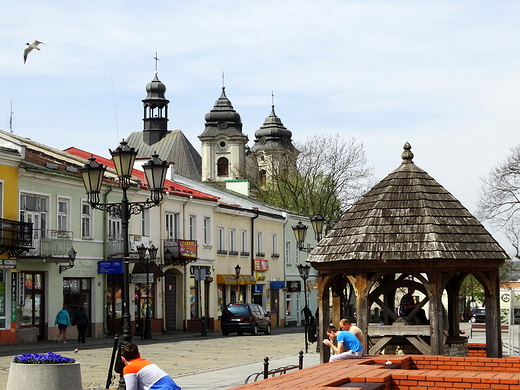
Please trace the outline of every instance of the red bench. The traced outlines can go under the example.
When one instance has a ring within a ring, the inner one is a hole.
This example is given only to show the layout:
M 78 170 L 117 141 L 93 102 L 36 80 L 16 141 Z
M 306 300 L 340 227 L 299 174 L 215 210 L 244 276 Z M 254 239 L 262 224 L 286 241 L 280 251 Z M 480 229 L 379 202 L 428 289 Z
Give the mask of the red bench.
M 486 324 L 482 323 L 473 323 L 471 324 L 470 333 L 470 338 L 472 338 L 474 332 L 477 333 L 485 333 L 486 331 Z M 508 333 L 509 331 L 509 325 L 505 324 L 501 324 L 501 332 L 504 333 Z

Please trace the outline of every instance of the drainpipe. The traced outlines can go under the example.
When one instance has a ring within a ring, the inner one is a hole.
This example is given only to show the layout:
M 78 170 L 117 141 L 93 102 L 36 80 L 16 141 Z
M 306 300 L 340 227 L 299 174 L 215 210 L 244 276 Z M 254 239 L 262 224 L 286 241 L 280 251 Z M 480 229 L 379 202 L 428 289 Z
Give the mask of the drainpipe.
M 102 231 L 103 237 L 103 260 L 107 261 L 108 255 L 108 251 L 107 247 L 108 245 L 107 241 L 108 225 L 108 213 L 104 211 L 103 216 L 103 227 Z M 107 282 L 107 277 L 106 275 L 103 277 L 105 295 L 103 298 L 104 303 L 103 312 L 103 328 L 104 334 L 108 334 L 107 317 L 106 319 L 107 313 L 106 307 L 107 301 L 106 303 Z M 113 188 L 111 185 L 103 195 L 104 203 L 108 203 L 108 195 L 112 192 Z
M 252 211 L 255 215 L 255 216 L 251 218 L 251 275 L 254 275 L 255 264 L 254 253 L 254 221 L 259 215 L 258 208 L 254 207 L 253 206 Z M 251 303 L 252 301 L 252 292 L 251 294 Z
M 184 267 L 184 286 L 183 313 L 184 311 L 183 320 L 184 324 L 183 325 L 183 330 L 187 332 L 187 319 L 189 314 L 188 309 L 189 306 L 186 301 L 189 296 L 189 281 L 190 275 L 188 271 L 188 263 Z M 184 203 L 182 207 L 182 237 L 185 237 L 185 233 L 186 229 L 185 225 L 186 223 L 185 212 L 185 208 L 188 203 L 192 201 L 193 197 L 191 194 L 189 198 Z

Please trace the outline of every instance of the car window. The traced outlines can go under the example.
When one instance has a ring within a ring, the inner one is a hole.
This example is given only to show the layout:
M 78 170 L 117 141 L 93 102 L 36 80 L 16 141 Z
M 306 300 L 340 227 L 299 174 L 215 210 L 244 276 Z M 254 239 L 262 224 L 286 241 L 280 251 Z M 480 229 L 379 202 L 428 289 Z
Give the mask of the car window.
M 254 315 L 257 316 L 261 315 L 261 313 L 258 305 L 251 305 L 251 308 Z
M 267 316 L 267 314 L 265 310 L 264 310 L 262 306 L 259 306 L 260 313 L 264 316 Z
M 236 315 L 247 315 L 249 314 L 247 306 L 243 305 L 231 305 L 226 307 L 226 310 L 230 312 L 231 314 Z

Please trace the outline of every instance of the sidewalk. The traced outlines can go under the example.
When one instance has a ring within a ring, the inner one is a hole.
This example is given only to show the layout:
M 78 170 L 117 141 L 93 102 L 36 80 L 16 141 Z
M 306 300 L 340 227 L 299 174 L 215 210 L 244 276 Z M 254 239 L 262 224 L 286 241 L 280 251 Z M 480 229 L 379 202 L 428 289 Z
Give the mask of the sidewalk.
M 253 373 L 263 372 L 263 362 L 253 363 L 231 368 L 222 369 L 203 373 L 178 377 L 173 380 L 184 390 L 221 390 L 233 388 L 244 384 L 246 378 Z M 269 361 L 269 369 L 275 369 L 291 365 L 298 364 L 298 356 L 294 356 L 280 359 L 276 359 Z M 319 364 L 319 354 L 314 351 L 304 354 L 303 368 L 307 368 Z M 258 378 L 263 380 L 263 374 Z M 252 378 L 249 383 L 251 383 L 254 378 Z

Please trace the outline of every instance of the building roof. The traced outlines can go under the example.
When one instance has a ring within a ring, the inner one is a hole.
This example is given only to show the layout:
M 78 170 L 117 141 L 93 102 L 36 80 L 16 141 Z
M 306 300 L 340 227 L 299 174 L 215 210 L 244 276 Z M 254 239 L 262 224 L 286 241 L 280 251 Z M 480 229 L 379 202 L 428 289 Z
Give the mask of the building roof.
M 171 194 L 186 197 L 192 197 L 198 199 L 218 202 L 218 197 L 213 195 L 208 194 L 201 191 L 198 191 L 183 185 L 166 179 L 164 185 L 165 190 Z M 87 159 L 92 156 L 99 162 L 111 168 L 114 168 L 114 164 L 112 160 L 101 156 L 95 155 L 74 147 L 67 148 L 66 152 L 79 157 Z M 132 176 L 140 180 L 141 183 L 146 183 L 145 172 L 133 168 Z
M 170 162 L 175 163 L 175 172 L 183 176 L 196 180 L 200 180 L 202 169 L 202 159 L 200 155 L 180 129 L 173 131 L 168 131 L 162 139 L 152 145 L 147 145 L 143 140 L 143 132 L 132 132 L 126 141 L 130 147 L 134 147 L 138 152 L 137 158 L 149 158 L 155 151 L 161 159 Z
M 401 165 L 375 186 L 348 210 L 320 242 L 309 258 L 309 262 L 323 263 L 328 262 L 370 260 L 396 261 L 447 260 L 496 260 L 503 261 L 509 257 L 496 241 L 459 201 L 441 185 L 414 163 L 410 145 L 405 143 Z
M 279 117 L 275 114 L 274 105 L 273 105 L 269 116 L 265 120 L 263 125 L 255 133 L 255 138 L 253 146 L 250 148 L 252 153 L 263 150 L 267 152 L 274 151 L 296 150 L 291 142 L 292 132 L 285 127 Z

